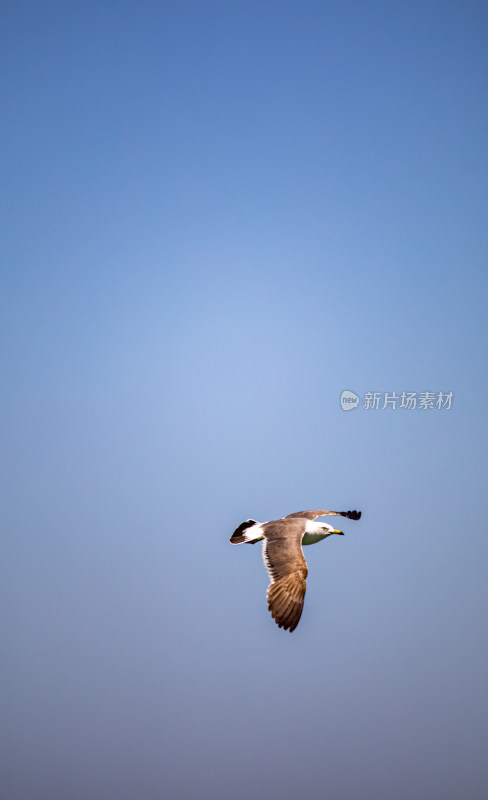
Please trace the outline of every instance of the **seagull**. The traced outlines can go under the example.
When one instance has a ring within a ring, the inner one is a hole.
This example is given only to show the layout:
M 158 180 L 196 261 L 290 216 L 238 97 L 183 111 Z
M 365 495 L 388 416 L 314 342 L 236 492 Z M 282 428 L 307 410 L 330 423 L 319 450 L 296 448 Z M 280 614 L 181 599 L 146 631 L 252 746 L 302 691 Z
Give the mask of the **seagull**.
M 307 564 L 302 549 L 302 545 L 309 545 L 322 540 L 333 534 L 344 535 L 343 532 L 322 521 L 316 522 L 317 518 L 329 515 L 337 515 L 353 520 L 360 520 L 361 511 L 308 510 L 294 513 L 280 519 L 261 523 L 250 518 L 239 525 L 230 538 L 230 543 L 234 544 L 263 542 L 262 551 L 263 561 L 270 579 L 267 595 L 268 607 L 274 620 L 280 628 L 293 632 L 298 624 L 302 613 L 306 588 Z

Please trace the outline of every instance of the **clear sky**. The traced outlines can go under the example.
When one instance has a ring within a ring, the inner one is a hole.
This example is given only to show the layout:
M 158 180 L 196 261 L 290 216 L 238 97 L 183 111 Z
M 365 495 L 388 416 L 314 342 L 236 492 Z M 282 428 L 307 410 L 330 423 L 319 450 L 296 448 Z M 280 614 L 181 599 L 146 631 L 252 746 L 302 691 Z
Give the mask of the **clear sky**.
M 322 798 L 333 800 L 478 800 L 488 792 L 487 741 L 487 313 L 487 85 L 488 11 L 485 2 L 367 1 L 22 2 L 2 3 L 0 75 L 2 86 L 2 502 L 2 797 L 18 800 Z M 304 508 L 362 508 L 361 522 L 343 521 L 344 534 L 306 549 L 310 576 L 302 621 L 293 635 L 276 628 L 266 608 L 267 579 L 258 546 L 231 547 L 227 539 L 247 517 L 267 521 Z M 452 408 L 363 408 L 365 392 L 454 392 Z M 361 406 L 345 413 L 338 400 L 345 389 L 358 393 Z

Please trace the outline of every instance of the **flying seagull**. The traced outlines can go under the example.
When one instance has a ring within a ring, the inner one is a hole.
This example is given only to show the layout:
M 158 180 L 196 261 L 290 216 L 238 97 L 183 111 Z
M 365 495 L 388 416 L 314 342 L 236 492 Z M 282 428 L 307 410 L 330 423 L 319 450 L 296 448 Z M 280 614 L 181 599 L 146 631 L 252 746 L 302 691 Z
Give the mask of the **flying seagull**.
M 293 632 L 298 624 L 302 613 L 306 588 L 307 566 L 301 546 L 312 544 L 334 534 L 344 535 L 343 532 L 324 522 L 315 522 L 317 518 L 329 515 L 338 515 L 353 520 L 360 520 L 361 511 L 343 511 L 309 510 L 294 513 L 280 519 L 262 523 L 249 519 L 239 525 L 230 538 L 231 544 L 254 543 L 263 540 L 262 555 L 270 580 L 267 593 L 268 607 L 272 616 L 280 628 Z

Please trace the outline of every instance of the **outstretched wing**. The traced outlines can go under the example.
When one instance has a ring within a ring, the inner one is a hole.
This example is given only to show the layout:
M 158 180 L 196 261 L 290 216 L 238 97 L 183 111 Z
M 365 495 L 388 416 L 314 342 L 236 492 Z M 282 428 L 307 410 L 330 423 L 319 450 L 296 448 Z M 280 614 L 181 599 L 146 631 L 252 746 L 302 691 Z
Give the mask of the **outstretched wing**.
M 361 516 L 361 512 L 356 510 L 348 511 L 312 510 L 308 510 L 306 511 L 296 512 L 283 518 L 286 519 L 290 519 L 304 517 L 310 520 L 314 520 L 319 517 L 329 515 L 339 515 L 352 520 L 359 520 Z
M 268 606 L 273 618 L 279 626 L 291 632 L 297 627 L 302 613 L 306 588 L 307 566 L 302 550 L 301 545 L 304 529 L 303 524 L 296 520 L 291 520 L 284 524 L 280 521 L 269 523 L 264 526 L 263 559 L 271 582 L 268 588 L 267 594 Z

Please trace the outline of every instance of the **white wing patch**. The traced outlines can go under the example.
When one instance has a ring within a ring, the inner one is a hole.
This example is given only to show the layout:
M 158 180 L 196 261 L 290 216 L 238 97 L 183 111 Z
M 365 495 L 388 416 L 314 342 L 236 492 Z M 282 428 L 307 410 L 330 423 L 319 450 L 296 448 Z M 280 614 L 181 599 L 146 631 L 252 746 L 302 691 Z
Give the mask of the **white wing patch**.
M 244 538 L 245 542 L 256 542 L 262 539 L 264 534 L 263 530 L 260 523 L 255 523 L 255 524 L 245 529 L 242 534 Z

